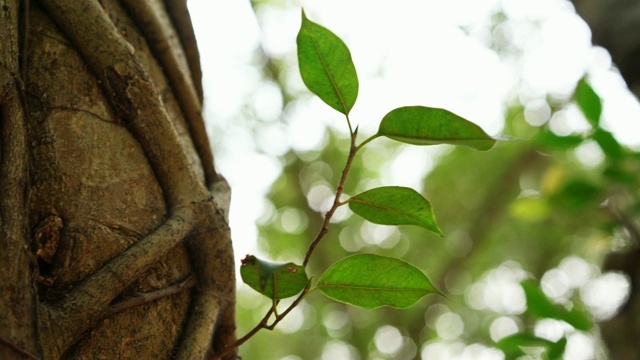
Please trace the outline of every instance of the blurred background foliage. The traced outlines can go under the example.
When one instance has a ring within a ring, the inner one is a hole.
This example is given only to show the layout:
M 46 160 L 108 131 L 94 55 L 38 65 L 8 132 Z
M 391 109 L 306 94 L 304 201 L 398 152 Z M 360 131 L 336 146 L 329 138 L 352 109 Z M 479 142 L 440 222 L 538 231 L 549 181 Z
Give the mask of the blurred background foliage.
M 371 253 L 401 258 L 420 268 L 450 299 L 429 295 L 412 308 L 367 310 L 337 303 L 317 294 L 310 296 L 272 332 L 262 331 L 240 349 L 243 359 L 469 359 L 534 358 L 603 359 L 608 357 L 597 324 L 612 317 L 628 294 L 629 280 L 622 272 L 603 270 L 606 254 L 627 251 L 635 245 L 637 234 L 633 224 L 640 214 L 638 195 L 639 153 L 620 144 L 599 122 L 600 98 L 589 92 L 588 77 L 575 86 L 588 92 L 569 96 L 546 95 L 545 101 L 532 106 L 516 94 L 506 106 L 502 133 L 518 140 L 500 142 L 487 153 L 447 146 L 417 148 L 382 139 L 370 143 L 356 158 L 342 199 L 377 186 L 393 185 L 398 176 L 416 177 L 414 187 L 431 201 L 443 238 L 416 227 L 374 225 L 352 215 L 346 207 L 338 209 L 327 236 L 316 250 L 307 273 L 317 278 L 329 265 L 352 253 Z M 286 116 L 262 120 L 255 97 L 244 106 L 258 149 L 281 162 L 282 172 L 272 184 L 258 219 L 258 244 L 260 252 L 273 260 L 301 262 L 310 242 L 320 229 L 324 213 L 329 206 L 350 146 L 345 122 L 326 127 L 320 145 L 310 150 L 262 142 L 271 127 L 287 127 Z M 287 57 L 271 57 L 259 48 L 255 53 L 255 65 L 263 71 L 259 78 L 282 95 L 282 114 L 294 112 L 311 95 L 299 88 L 292 88 L 287 78 L 300 75 Z M 270 307 L 270 301 L 247 287 L 240 286 L 238 304 L 239 336 L 252 328 Z M 503 38 L 493 42 L 491 48 L 504 59 L 517 61 L 519 48 Z M 293 5 L 284 1 L 255 0 L 252 5 L 259 19 L 270 11 Z M 577 128 L 558 126 L 568 110 L 578 107 L 583 111 L 583 124 Z M 498 29 L 509 18 L 497 10 L 488 27 Z M 276 155 L 270 146 L 282 150 Z

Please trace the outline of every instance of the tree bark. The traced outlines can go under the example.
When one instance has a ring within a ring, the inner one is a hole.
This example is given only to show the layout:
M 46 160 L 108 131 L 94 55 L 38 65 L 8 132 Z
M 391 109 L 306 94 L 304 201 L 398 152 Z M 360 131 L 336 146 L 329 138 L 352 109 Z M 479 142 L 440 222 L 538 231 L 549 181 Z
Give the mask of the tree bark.
M 633 0 L 572 0 L 577 12 L 587 23 L 591 30 L 593 43 L 607 49 L 611 55 L 613 61 L 630 89 L 636 96 L 640 95 L 640 68 L 638 60 L 640 56 L 640 2 Z
M 197 49 L 185 1 L 88 0 L 75 2 L 52 0 L 32 1 L 2 0 L 0 11 L 0 195 L 0 265 L 0 359 L 37 358 L 48 359 L 123 358 L 203 358 L 234 342 L 235 274 L 228 224 L 229 187 L 216 172 L 202 116 L 202 92 Z
M 611 55 L 612 60 L 630 89 L 636 96 L 640 96 L 640 2 L 632 0 L 611 0 L 607 1 L 573 0 L 577 12 L 587 23 L 591 27 L 593 43 L 607 49 Z M 626 253 L 618 253 L 608 255 L 603 266 L 604 270 L 621 271 L 627 274 L 630 280 L 631 288 L 628 300 L 615 317 L 600 324 L 602 336 L 608 348 L 610 359 L 637 359 L 640 355 L 640 321 L 640 254 L 640 238 L 638 229 L 633 220 L 624 214 L 619 214 L 620 223 L 625 228 L 637 248 Z

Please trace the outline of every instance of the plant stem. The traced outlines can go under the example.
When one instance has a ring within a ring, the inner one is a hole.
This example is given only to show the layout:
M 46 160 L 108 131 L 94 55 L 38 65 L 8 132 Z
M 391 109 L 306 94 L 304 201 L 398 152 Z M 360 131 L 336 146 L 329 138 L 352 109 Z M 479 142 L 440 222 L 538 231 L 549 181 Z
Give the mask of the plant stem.
M 348 125 L 350 135 L 353 140 L 355 133 L 357 133 L 357 126 L 355 131 L 353 130 L 352 125 L 350 119 L 348 115 L 344 115 L 346 116 L 346 120 Z
M 340 202 L 340 198 L 343 192 L 346 180 L 351 168 L 352 163 L 358 151 L 363 145 L 377 137 L 377 134 L 368 139 L 358 147 L 356 143 L 358 129 L 353 130 L 350 120 L 347 115 L 347 121 L 350 133 L 350 148 L 346 163 L 341 175 L 336 191 L 336 193 L 332 207 L 326 212 L 323 224 L 317 236 L 310 245 L 302 265 L 306 267 L 313 252 L 318 244 L 327 233 L 330 221 L 333 215 L 339 206 L 346 204 L 346 202 Z M 244 343 L 256 334 L 261 329 L 273 330 L 277 324 L 287 316 L 302 300 L 309 292 L 311 283 L 309 282 L 302 292 L 286 310 L 280 314 L 277 313 L 276 302 L 259 323 L 246 334 L 232 344 L 212 355 L 211 359 L 219 359 Z M 268 324 L 270 317 L 275 314 L 274 323 Z
M 357 146 L 356 150 L 360 150 L 362 148 L 367 144 L 377 138 L 381 136 L 377 133 L 368 138 L 359 145 Z
M 343 192 L 345 183 L 353 161 L 359 149 L 355 144 L 357 136 L 357 130 L 351 133 L 350 149 L 347 160 L 337 187 L 334 201 L 331 207 L 325 215 L 323 224 L 318 234 L 310 245 L 303 262 L 303 266 L 306 267 L 314 250 L 318 244 L 326 234 L 328 231 L 329 224 L 332 217 L 338 207 L 344 204 L 340 202 L 340 198 Z M 350 131 L 351 130 L 351 126 L 349 122 Z
M 287 314 L 293 310 L 304 298 L 308 294 L 311 283 L 309 282 L 303 290 L 301 294 L 295 299 L 293 303 L 289 305 L 285 311 L 278 315 L 276 311 L 275 306 L 270 309 L 259 323 L 246 334 L 234 342 L 233 344 L 229 345 L 213 355 L 210 359 L 220 359 L 224 356 L 240 346 L 256 334 L 256 333 L 262 329 L 273 330 L 277 324 L 285 318 Z M 267 323 L 273 314 L 277 314 L 272 324 Z

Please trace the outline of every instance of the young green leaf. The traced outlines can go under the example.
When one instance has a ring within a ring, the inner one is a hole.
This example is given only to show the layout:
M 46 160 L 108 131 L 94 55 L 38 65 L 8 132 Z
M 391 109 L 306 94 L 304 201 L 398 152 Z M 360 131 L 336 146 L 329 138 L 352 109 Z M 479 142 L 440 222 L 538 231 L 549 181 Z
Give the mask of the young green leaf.
M 602 103 L 600 98 L 590 85 L 583 78 L 578 83 L 575 93 L 575 97 L 577 104 L 591 125 L 595 128 L 599 127 L 599 123 L 602 110 Z
M 253 289 L 272 299 L 277 300 L 293 296 L 303 290 L 308 282 L 304 267 L 291 263 L 281 263 L 269 262 L 259 259 L 254 256 L 247 255 L 242 261 L 240 271 L 243 281 Z
M 389 306 L 397 308 L 407 308 L 413 305 L 422 297 L 431 293 L 442 295 L 419 269 L 410 264 L 398 259 L 370 254 L 357 254 L 345 258 L 332 265 L 320 278 L 316 287 L 327 296 L 337 301 L 369 309 L 385 306 Z
M 378 135 L 385 136 L 398 141 L 410 144 L 421 145 L 449 144 L 466 146 L 478 150 L 488 150 L 495 144 L 496 140 L 487 135 L 479 126 L 463 118 L 444 109 L 419 106 L 409 106 L 395 109 L 389 112 L 380 123 Z
M 349 49 L 341 39 L 329 30 L 322 26 L 309 20 L 302 11 L 302 24 L 297 37 L 297 47 L 299 66 L 302 79 L 309 90 L 317 95 L 327 104 L 338 111 L 346 115 L 350 112 L 357 98 L 359 84 L 356 72 Z
M 352 211 L 368 221 L 378 224 L 389 225 L 416 225 L 424 228 L 442 236 L 442 232 L 437 225 L 430 203 L 416 191 L 410 188 L 390 186 L 372 189 L 357 195 L 347 200 Z
M 520 283 L 526 295 L 527 308 L 527 312 L 534 316 L 542 318 L 551 318 L 564 321 L 580 331 L 589 331 L 593 325 L 587 313 L 576 309 L 568 310 L 558 305 L 552 303 L 546 296 L 540 287 L 534 282 L 526 280 Z

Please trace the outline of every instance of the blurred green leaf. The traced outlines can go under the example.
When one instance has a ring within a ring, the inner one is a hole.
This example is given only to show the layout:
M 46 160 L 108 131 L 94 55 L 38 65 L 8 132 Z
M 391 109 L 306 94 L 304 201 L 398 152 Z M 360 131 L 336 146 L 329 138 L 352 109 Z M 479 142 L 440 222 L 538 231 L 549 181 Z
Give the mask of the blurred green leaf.
M 537 134 L 533 139 L 534 142 L 541 147 L 551 150 L 567 150 L 575 148 L 583 142 L 583 137 L 578 135 L 559 136 L 548 130 L 544 130 Z
M 589 331 L 593 325 L 588 313 L 574 309 L 568 310 L 561 306 L 553 303 L 548 299 L 538 284 L 530 280 L 526 280 L 520 283 L 526 295 L 527 307 L 527 312 L 536 317 L 543 318 L 551 318 L 564 321 L 580 331 Z
M 622 158 L 623 154 L 623 149 L 622 147 L 611 133 L 605 130 L 598 128 L 593 134 L 593 138 L 598 144 L 605 154 L 609 157 L 614 159 L 618 159 Z
M 247 255 L 242 261 L 240 271 L 243 281 L 253 289 L 270 298 L 277 300 L 293 296 L 297 294 L 304 289 L 308 282 L 307 276 L 303 267 L 290 262 L 288 263 L 282 263 L 270 262 L 259 259 L 251 255 Z
M 400 187 L 391 186 L 372 189 L 357 195 L 347 200 L 352 211 L 367 220 L 376 224 L 391 225 L 416 225 L 424 228 L 442 236 L 442 232 L 437 225 L 434 216 L 431 205 L 425 198 L 413 189 L 405 187 Z
M 556 342 L 549 345 L 547 354 L 547 358 L 550 360 L 557 360 L 562 359 L 563 354 L 564 354 L 566 347 L 567 341 L 566 337 L 562 338 Z
M 327 104 L 338 111 L 346 115 L 350 112 L 357 98 L 359 84 L 356 72 L 349 49 L 341 39 L 329 30 L 322 26 L 309 20 L 302 10 L 302 23 L 297 38 L 297 47 L 299 66 L 302 79 L 309 90 L 317 95 Z
M 541 338 L 534 335 L 523 333 L 517 333 L 501 339 L 497 342 L 496 347 L 504 352 L 507 360 L 516 359 L 519 357 L 527 354 L 525 350 L 527 348 L 542 347 L 547 349 L 545 358 L 551 360 L 560 359 L 564 351 L 566 344 L 566 339 L 564 337 L 557 342 L 553 342 L 547 339 Z
M 590 205 L 600 202 L 602 199 L 603 191 L 602 187 L 585 179 L 575 178 L 567 181 L 559 192 L 553 195 L 552 200 L 556 203 L 570 210 L 583 210 L 584 207 Z
M 385 136 L 398 141 L 410 144 L 421 145 L 449 144 L 466 146 L 478 150 L 488 150 L 495 144 L 496 140 L 488 136 L 480 127 L 465 119 L 444 109 L 415 106 L 396 108 L 384 116 L 380 124 L 378 135 Z
M 432 293 L 442 295 L 433 285 L 424 273 L 412 265 L 399 259 L 370 254 L 357 254 L 345 258 L 335 263 L 322 275 L 317 284 L 317 288 L 328 297 L 337 301 L 369 309 L 387 306 L 398 308 L 407 308 L 413 305 L 424 296 Z
M 589 122 L 594 128 L 598 128 L 602 109 L 602 103 L 600 98 L 590 85 L 589 85 L 584 78 L 578 82 L 575 93 L 575 97 L 577 104 Z
M 618 165 L 618 163 L 614 163 L 605 168 L 603 172 L 603 176 L 611 180 L 624 185 L 633 186 L 637 183 L 637 179 L 635 174 L 625 169 Z

